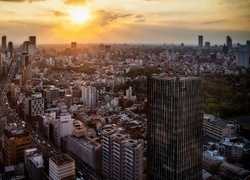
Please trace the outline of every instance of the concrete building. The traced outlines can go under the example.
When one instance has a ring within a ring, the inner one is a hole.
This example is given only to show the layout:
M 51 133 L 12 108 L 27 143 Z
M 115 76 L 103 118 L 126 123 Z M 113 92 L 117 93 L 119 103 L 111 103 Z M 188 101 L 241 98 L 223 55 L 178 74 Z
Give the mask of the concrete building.
M 208 151 L 203 152 L 203 169 L 208 170 L 209 170 L 210 166 L 216 164 L 219 166 L 221 162 L 222 163 L 224 161 L 226 161 L 226 158 L 222 156 L 220 156 L 218 155 L 218 151 L 216 150 L 212 151 L 208 150 Z
M 129 179 L 127 180 L 134 179 L 134 180 L 139 179 L 137 180 L 143 179 L 143 165 L 144 167 L 143 160 L 143 141 L 141 140 L 136 140 L 128 139 L 124 142 L 125 144 L 125 179 Z
M 245 180 L 250 179 L 250 171 L 247 170 L 243 168 L 229 163 L 225 161 L 220 164 L 220 171 L 224 172 L 222 173 L 222 177 L 223 177 L 230 180 L 236 180 L 234 179 L 241 180 Z
M 6 51 L 7 49 L 7 43 L 6 45 L 7 41 L 6 36 L 2 36 L 2 47 L 1 48 L 2 52 Z
M 25 115 L 28 117 L 25 117 L 29 120 L 33 120 L 31 119 L 38 115 L 44 113 L 44 98 L 43 98 L 41 93 L 37 93 L 35 94 L 34 94 L 26 98 L 24 102 L 24 107 Z
M 67 113 L 61 113 L 59 118 L 60 119 L 53 123 L 53 141 L 60 149 L 61 147 L 61 142 L 62 138 L 69 135 L 70 134 L 72 134 L 73 128 L 73 121 L 71 117 L 71 114 Z
M 202 130 L 203 108 L 203 85 L 201 80 L 197 77 L 180 77 L 168 75 L 156 75 L 148 78 L 148 98 L 149 106 L 147 132 L 148 139 L 147 143 L 148 159 L 147 157 L 148 169 L 147 178 L 151 180 L 168 179 L 178 180 L 179 179 L 191 179 L 189 180 L 201 179 L 202 175 Z
M 129 179 L 133 180 L 137 179 L 141 180 L 143 175 L 143 142 L 141 141 L 131 140 L 128 135 L 116 133 L 116 128 L 103 129 L 102 134 L 102 170 L 103 176 L 112 179 L 116 180 L 123 179 Z
M 236 135 L 237 131 L 237 126 L 228 122 L 228 121 L 214 117 L 214 116 L 209 114 L 205 114 L 203 118 L 203 134 L 209 136 L 218 140 L 221 140 L 226 137 L 231 137 Z
M 236 52 L 235 59 L 236 57 L 236 64 L 241 67 L 249 68 L 250 66 L 250 50 L 245 47 L 241 47 L 237 49 Z
M 31 179 L 41 180 L 44 179 L 44 162 L 42 154 L 38 154 L 36 148 L 31 148 L 33 149 L 26 149 L 25 152 L 25 166 L 28 178 Z
M 75 42 L 71 42 L 71 49 L 77 49 L 77 43 Z
M 96 106 L 97 96 L 97 91 L 95 87 L 87 86 L 89 87 L 82 87 L 82 96 L 83 104 L 86 106 L 92 107 Z
M 198 37 L 198 47 L 202 48 L 203 46 L 203 37 L 204 36 L 200 35 Z
M 51 179 L 56 180 L 75 180 L 75 161 L 70 157 L 66 154 L 61 154 L 49 158 L 49 175 Z
M 29 41 L 31 45 L 36 45 L 36 36 L 29 36 Z
M 227 36 L 226 39 L 226 44 L 228 48 L 229 52 L 232 48 L 232 40 L 230 36 Z
M 238 139 L 237 137 L 230 137 L 232 138 L 227 137 L 226 138 L 220 141 L 219 146 L 219 150 L 220 154 L 221 154 L 229 158 L 236 160 L 238 160 L 242 158 L 244 154 L 244 148 L 245 144 L 243 143 L 238 142 L 237 143 Z
M 132 92 L 132 87 L 130 85 L 129 89 L 126 90 L 126 97 L 128 100 L 132 100 L 133 99 Z
M 52 87 L 52 88 L 45 89 L 44 91 L 45 95 L 45 99 L 47 103 L 51 104 L 55 104 L 55 102 L 59 100 L 59 88 Z
M 96 141 L 96 140 L 85 136 L 79 137 L 77 137 L 73 135 L 69 135 L 68 138 L 68 150 L 76 156 L 90 167 L 99 175 L 101 175 L 101 166 L 102 164 L 100 163 L 102 159 L 102 153 L 101 144 Z
M 3 165 L 6 166 L 15 165 L 19 163 L 24 161 L 24 150 L 27 149 L 31 148 L 31 136 L 26 132 L 21 129 L 19 129 L 15 123 L 13 124 L 9 124 L 6 128 L 3 135 L 4 146 L 3 151 Z

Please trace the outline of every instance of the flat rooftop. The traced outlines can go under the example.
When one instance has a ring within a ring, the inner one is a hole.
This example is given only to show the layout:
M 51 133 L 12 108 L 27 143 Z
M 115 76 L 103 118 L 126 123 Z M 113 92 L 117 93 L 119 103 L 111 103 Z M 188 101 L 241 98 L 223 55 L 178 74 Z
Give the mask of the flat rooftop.
M 199 77 L 191 76 L 178 75 L 170 74 L 159 74 L 161 75 L 156 74 L 152 74 L 151 78 L 152 77 L 156 79 L 163 80 L 167 80 L 171 81 L 179 79 L 177 80 L 181 81 L 188 80 L 200 79 Z
M 69 163 L 73 163 L 74 161 L 73 159 L 66 154 L 59 154 L 61 155 L 57 155 L 50 158 L 50 160 L 54 162 L 57 166 L 61 166 Z

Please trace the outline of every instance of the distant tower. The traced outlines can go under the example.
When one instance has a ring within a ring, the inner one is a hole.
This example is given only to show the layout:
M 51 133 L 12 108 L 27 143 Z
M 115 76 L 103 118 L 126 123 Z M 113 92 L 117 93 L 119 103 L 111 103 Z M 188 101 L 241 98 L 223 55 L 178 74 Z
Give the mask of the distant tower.
M 232 49 L 232 40 L 230 36 L 227 36 L 226 39 L 226 43 L 229 51 L 230 50 Z
M 2 67 L 3 62 L 2 55 L 0 52 L 0 76 L 2 76 L 2 72 L 3 66 Z
M 2 36 L 2 52 L 4 52 L 7 48 L 6 41 L 7 43 L 6 36 Z
M 71 42 L 71 49 L 77 49 L 77 43 L 75 42 Z
M 210 48 L 210 42 L 205 42 L 205 48 Z
M 30 45 L 36 45 L 36 36 L 29 36 L 29 39 Z
M 201 49 L 203 46 L 203 37 L 204 36 L 200 35 L 198 37 L 198 45 Z
M 11 54 L 13 51 L 13 44 L 10 40 L 10 42 L 8 42 L 8 50 Z
M 202 132 L 203 110 L 203 87 L 201 79 L 197 77 L 177 77 L 162 75 L 148 77 L 148 100 L 149 104 L 148 106 L 149 110 L 148 115 L 148 130 L 147 134 L 148 140 L 147 150 L 148 154 L 147 165 L 148 163 L 148 180 L 200 180 L 202 177 Z

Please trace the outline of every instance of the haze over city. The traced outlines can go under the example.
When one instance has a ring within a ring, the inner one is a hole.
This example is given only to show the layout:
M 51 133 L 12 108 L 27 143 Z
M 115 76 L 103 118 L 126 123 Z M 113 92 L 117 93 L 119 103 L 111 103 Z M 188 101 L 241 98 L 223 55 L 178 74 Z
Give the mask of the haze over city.
M 250 16 L 249 12 L 250 4 L 250 0 L 235 1 L 237 0 L 205 0 L 201 1 L 195 0 L 130 0 L 123 1 L 111 0 L 103 0 L 101 1 L 93 0 L 12 0 L 0 0 L 0 7 L 1 14 L 0 21 L 0 34 L 5 35 L 16 44 L 21 43 L 29 35 L 34 35 L 38 37 L 37 42 L 40 44 L 67 43 L 71 41 L 76 41 L 80 43 L 97 43 L 101 42 L 110 43 L 154 43 L 179 44 L 181 43 L 197 45 L 197 35 L 204 35 L 204 41 L 210 41 L 212 45 L 225 43 L 225 36 L 230 35 L 233 39 L 233 43 L 244 43 L 250 36 Z

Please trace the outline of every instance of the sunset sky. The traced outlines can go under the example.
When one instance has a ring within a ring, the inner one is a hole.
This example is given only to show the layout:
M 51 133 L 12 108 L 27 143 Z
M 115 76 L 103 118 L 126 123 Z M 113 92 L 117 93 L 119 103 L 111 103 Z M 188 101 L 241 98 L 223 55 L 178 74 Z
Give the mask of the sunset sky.
M 7 35 L 7 41 L 11 41 L 15 44 L 19 44 L 28 39 L 28 36 L 33 35 L 37 36 L 37 44 L 45 43 L 49 44 L 58 43 L 67 43 L 74 41 L 81 43 L 152 43 L 197 44 L 198 40 L 198 35 L 203 35 L 203 41 L 210 41 L 212 45 L 217 44 L 224 44 L 226 40 L 226 36 L 230 35 L 234 43 L 240 43 L 245 44 L 246 40 L 250 40 L 250 0 L 0 0 L 0 36 Z

